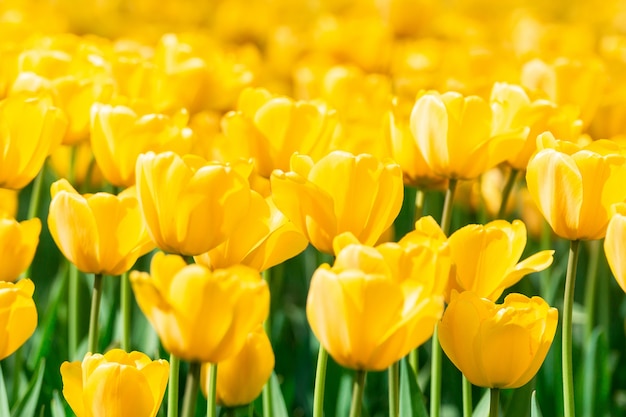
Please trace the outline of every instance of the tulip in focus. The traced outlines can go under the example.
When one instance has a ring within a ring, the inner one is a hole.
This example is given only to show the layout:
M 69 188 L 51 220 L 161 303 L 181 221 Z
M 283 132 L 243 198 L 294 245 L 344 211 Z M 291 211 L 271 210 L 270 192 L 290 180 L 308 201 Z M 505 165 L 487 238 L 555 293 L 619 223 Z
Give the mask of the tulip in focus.
M 443 351 L 472 384 L 488 388 L 518 388 L 527 383 L 539 370 L 549 350 L 556 331 L 558 316 L 558 310 L 550 307 L 541 297 L 529 298 L 521 294 L 509 294 L 505 299 L 503 304 L 495 304 L 491 301 L 480 297 L 471 290 L 459 294 L 455 293 L 443 316 L 439 325 L 439 340 Z
M 63 363 L 60 370 L 63 383 L 63 395 L 77 417 L 90 417 L 94 416 L 109 417 L 155 417 L 159 409 L 167 385 L 169 370 L 169 365 L 167 361 L 160 359 L 153 361 L 146 355 L 137 351 L 127 353 L 120 349 L 113 349 L 103 355 L 87 353 L 82 361 L 68 362 Z
M 0 338 L 0 360 L 9 356 L 25 343 L 34 332 L 36 328 L 38 319 L 37 310 L 33 299 L 33 295 L 35 287 L 32 281 L 28 279 L 22 279 L 15 283 L 0 281 L 0 320 L 3 332 Z
M 41 230 L 41 222 L 39 218 L 35 218 L 19 222 L 8 216 L 4 217 L 0 212 L 0 266 L 0 281 L 15 281 L 22 272 L 26 270 L 33 260 L 39 241 L 39 237 Z

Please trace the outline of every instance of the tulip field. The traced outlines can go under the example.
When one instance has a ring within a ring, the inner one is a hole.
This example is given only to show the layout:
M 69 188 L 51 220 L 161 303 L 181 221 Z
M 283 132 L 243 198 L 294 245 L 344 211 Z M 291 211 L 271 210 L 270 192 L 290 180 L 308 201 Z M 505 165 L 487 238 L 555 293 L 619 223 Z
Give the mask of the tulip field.
M 211 0 L 4 0 L 0 10 L 0 417 L 595 417 L 626 415 L 626 1 L 506 0 Z

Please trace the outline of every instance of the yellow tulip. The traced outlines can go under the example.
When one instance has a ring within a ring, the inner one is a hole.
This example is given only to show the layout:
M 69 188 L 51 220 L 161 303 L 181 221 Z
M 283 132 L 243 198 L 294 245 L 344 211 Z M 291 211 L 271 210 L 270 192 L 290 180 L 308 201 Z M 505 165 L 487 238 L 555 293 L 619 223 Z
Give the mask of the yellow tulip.
M 241 350 L 233 356 L 219 363 L 218 367 L 216 389 L 217 403 L 222 406 L 231 407 L 239 406 L 251 403 L 258 397 L 273 371 L 275 362 L 274 354 L 269 339 L 260 325 L 256 330 L 249 333 Z M 206 382 L 207 378 L 208 364 L 203 364 L 201 372 L 201 387 L 206 398 L 207 392 Z
M 16 217 L 17 213 L 18 203 L 18 194 L 16 190 L 0 188 L 0 215 L 5 215 L 11 217 Z
M 561 237 L 570 240 L 591 240 L 604 238 L 610 217 L 610 209 L 613 204 L 626 200 L 626 157 L 620 154 L 616 144 L 603 140 L 593 142 L 585 147 L 569 142 L 555 140 L 551 133 L 547 132 L 536 138 L 539 151 L 529 162 L 526 175 L 527 187 L 535 203 L 556 234 Z
M 75 145 L 70 146 L 66 145 L 61 146 L 51 153 L 49 160 L 49 165 L 55 173 L 57 178 L 73 178 L 72 184 L 78 188 L 86 190 L 99 190 L 104 187 L 105 181 L 101 170 L 95 162 L 90 141 L 83 141 Z
M 27 98 L 20 96 L 13 96 L 0 101 L 0 147 L 4 150 L 0 156 L 0 188 L 23 189 L 38 173 L 41 169 L 47 156 L 60 144 L 66 129 L 67 123 L 61 111 L 53 106 L 49 99 Z
M 210 251 L 206 253 L 195 257 L 196 262 L 204 265 L 211 269 L 224 268 L 238 264 L 242 264 L 253 268 L 259 271 L 263 271 L 269 268 L 295 256 L 304 250 L 308 244 L 306 237 L 277 209 L 270 197 L 264 198 L 256 192 L 252 192 L 251 196 L 249 213 L 240 222 L 226 241 Z
M 51 189 L 52 200 L 49 207 L 48 224 L 51 235 L 64 256 L 80 270 L 87 273 L 118 275 L 129 270 L 140 256 L 148 252 L 154 247 L 142 218 L 135 190 L 131 188 L 124 191 L 118 196 L 103 193 L 80 195 L 66 180 L 62 179 L 52 184 Z
M 552 264 L 554 250 L 545 250 L 535 254 L 519 262 L 526 245 L 527 235 L 525 224 L 519 220 L 515 220 L 511 223 L 503 220 L 497 220 L 484 225 L 470 224 L 453 233 L 448 240 L 451 251 L 453 265 L 446 292 L 446 301 L 450 301 L 451 291 L 473 291 L 479 296 L 494 301 L 500 297 L 505 289 L 513 285 L 526 275 L 546 269 Z
M 327 352 L 342 366 L 360 370 L 383 370 L 410 352 L 431 337 L 435 325 L 443 310 L 443 297 L 432 292 L 433 284 L 423 284 L 411 278 L 402 279 L 417 272 L 409 257 L 398 244 L 384 244 L 381 249 L 354 243 L 354 238 L 341 235 L 336 240 L 337 257 L 333 267 L 323 263 L 313 274 L 308 295 L 306 310 L 308 320 L 313 332 Z
M 549 306 L 541 297 L 529 298 L 521 294 L 509 294 L 500 305 L 479 296 L 470 290 L 459 294 L 455 293 L 439 324 L 439 340 L 443 351 L 473 385 L 490 388 L 517 388 L 525 384 L 537 373 L 547 354 L 555 334 L 558 318 L 558 310 Z
M 159 252 L 153 257 L 151 265 L 151 275 L 144 272 L 133 271 L 130 277 L 135 295 L 140 308 L 155 329 L 167 351 L 185 360 L 203 362 L 218 363 L 236 354 L 244 345 L 248 334 L 266 319 L 269 312 L 269 290 L 266 282 L 261 279 L 259 272 L 251 268 L 240 265 L 213 271 L 199 264 L 186 265 L 182 257 Z
M 153 361 L 146 355 L 137 351 L 127 353 L 120 349 L 113 349 L 103 355 L 87 353 L 82 361 L 64 362 L 61 366 L 60 370 L 63 383 L 63 395 L 77 417 L 90 417 L 94 416 L 111 417 L 155 417 L 158 411 L 167 385 L 169 370 L 169 365 L 167 361 L 160 359 Z
M 20 273 L 26 270 L 33 260 L 39 241 L 39 237 L 41 230 L 41 222 L 39 218 L 35 218 L 20 222 L 10 217 L 4 217 L 0 213 L 0 266 L 0 281 L 15 281 L 19 277 Z
M 0 321 L 2 324 L 3 333 L 0 339 L 0 360 L 7 357 L 16 351 L 19 347 L 23 345 L 34 332 L 36 328 L 38 319 L 36 306 L 33 300 L 34 285 L 30 279 L 22 279 L 15 283 L 0 281 Z
M 274 171 L 270 179 L 273 199 L 276 205 L 307 237 L 310 243 L 322 252 L 333 253 L 332 241 L 334 237 L 344 232 L 352 232 L 361 243 L 372 245 L 390 227 L 400 210 L 403 197 L 402 172 L 399 165 L 387 160 L 382 162 L 368 154 L 354 155 L 341 151 L 334 151 L 321 159 L 315 164 L 309 156 L 295 154 L 291 160 L 291 171 L 286 173 L 279 170 Z
M 604 243 L 604 249 L 607 260 L 613 275 L 622 289 L 626 292 L 626 203 L 615 204 L 613 208 L 614 213 L 609 222 Z
M 165 251 L 184 255 L 195 256 L 207 252 L 226 240 L 248 212 L 250 197 L 250 189 L 247 178 L 243 175 L 233 166 L 207 162 L 199 157 L 188 155 L 181 157 L 171 152 L 157 154 L 149 152 L 137 158 L 136 173 L 137 195 L 150 235 L 158 247 Z
M 415 140 L 427 164 L 436 175 L 453 179 L 472 179 L 514 155 L 520 150 L 525 141 L 517 135 L 504 135 L 492 136 L 492 112 L 488 103 L 478 96 L 464 96 L 455 92 L 440 94 L 436 92 L 428 92 L 419 97 L 412 110 L 410 125 Z
M 190 128 L 186 127 L 188 116 L 184 110 L 171 117 L 159 114 L 139 115 L 129 107 L 105 105 L 96 103 L 91 109 L 91 141 L 94 156 L 106 179 L 114 185 L 128 187 L 135 183 L 135 169 L 137 157 L 142 153 L 153 151 L 157 153 L 167 151 L 173 151 L 180 155 L 189 154 L 192 144 L 191 139 L 192 133 Z

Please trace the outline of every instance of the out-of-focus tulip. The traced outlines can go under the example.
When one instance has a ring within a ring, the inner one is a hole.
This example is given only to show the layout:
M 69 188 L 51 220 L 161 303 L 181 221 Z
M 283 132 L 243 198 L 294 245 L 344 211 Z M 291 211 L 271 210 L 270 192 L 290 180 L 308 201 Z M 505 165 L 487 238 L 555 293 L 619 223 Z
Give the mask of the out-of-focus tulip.
M 626 200 L 626 157 L 620 154 L 616 144 L 605 140 L 596 141 L 584 147 L 568 142 L 555 140 L 551 133 L 547 132 L 536 138 L 539 151 L 529 162 L 526 175 L 527 187 L 535 203 L 556 234 L 561 237 L 570 240 L 591 240 L 603 238 L 610 218 L 610 208 L 613 204 Z
M 526 275 L 546 269 L 552 264 L 554 250 L 545 250 L 535 254 L 518 263 L 525 249 L 527 237 L 526 227 L 522 221 L 515 219 L 512 223 L 502 220 L 497 220 L 484 225 L 470 224 L 453 233 L 448 240 L 451 249 L 453 265 L 446 292 L 446 301 L 450 301 L 451 291 L 473 291 L 480 297 L 486 298 L 495 302 L 502 294 L 505 289 L 513 285 Z
M 4 150 L 0 156 L 0 188 L 23 189 L 38 173 L 42 167 L 47 156 L 59 145 L 67 127 L 67 121 L 60 110 L 52 106 L 50 99 L 28 98 L 17 95 L 0 101 L 0 147 Z
M 50 166 L 55 173 L 57 178 L 73 178 L 72 185 L 81 190 L 99 190 L 103 188 L 105 181 L 101 170 L 95 160 L 90 141 L 83 141 L 73 146 L 62 145 L 52 152 L 49 159 Z
M 226 241 L 210 251 L 195 258 L 196 262 L 204 265 L 211 269 L 224 268 L 238 264 L 247 265 L 259 271 L 263 271 L 269 268 L 295 256 L 304 250 L 308 244 L 306 237 L 277 209 L 270 197 L 264 198 L 256 192 L 252 192 L 251 196 L 249 213 L 242 220 Z
M 22 279 L 15 283 L 0 281 L 0 320 L 3 332 L 0 338 L 0 360 L 7 357 L 16 351 L 19 347 L 23 345 L 34 332 L 36 328 L 38 319 L 36 306 L 33 300 L 34 285 L 30 279 Z
M 250 188 L 247 178 L 249 171 L 243 175 L 233 166 L 207 162 L 200 157 L 189 155 L 181 157 L 172 152 L 156 154 L 152 152 L 138 156 L 136 167 L 136 182 L 138 199 L 151 237 L 159 248 L 165 251 L 183 255 L 194 256 L 207 252 L 225 241 L 248 213 L 250 198 Z
M 106 179 L 114 185 L 127 187 L 133 185 L 136 179 L 135 170 L 137 157 L 142 153 L 153 151 L 157 153 L 168 151 L 172 151 L 180 155 L 189 154 L 192 144 L 191 140 L 192 130 L 186 127 L 188 116 L 186 112 L 182 111 L 171 117 L 159 114 L 149 114 L 141 116 L 128 107 L 96 104 L 91 108 L 91 141 L 94 156 Z
M 50 204 L 48 223 L 51 235 L 64 256 L 80 270 L 87 273 L 118 275 L 129 270 L 140 256 L 148 252 L 154 247 L 143 220 L 134 188 L 130 188 L 122 192 L 119 196 L 103 193 L 80 195 L 66 180 L 62 179 L 52 184 L 51 189 L 52 200 Z
M 64 362 L 61 366 L 60 370 L 63 383 L 63 395 L 77 417 L 105 416 L 110 417 L 127 417 L 136 416 L 155 417 L 158 411 L 167 385 L 169 370 L 169 365 L 167 361 L 160 359 L 153 361 L 145 354 L 137 351 L 127 353 L 120 349 L 113 349 L 103 355 L 87 353 L 82 361 Z
M 614 213 L 609 222 L 604 243 L 604 249 L 607 260 L 611 270 L 620 287 L 626 292 L 626 203 L 615 204 L 613 208 Z
M 11 217 L 16 217 L 17 213 L 18 203 L 18 191 L 10 189 L 0 188 L 0 216 L 5 215 Z
M 339 364 L 345 367 L 361 370 L 383 370 L 428 339 L 433 333 L 435 324 L 443 310 L 443 296 L 432 292 L 434 284 L 421 284 L 417 278 L 411 274 L 416 272 L 410 259 L 398 244 L 384 244 L 381 249 L 354 243 L 354 237 L 346 239 L 345 235 L 341 235 L 335 240 L 337 257 L 333 267 L 323 263 L 313 274 L 307 300 L 307 317 L 313 331 L 320 343 Z
M 271 344 L 264 330 L 260 325 L 255 331 L 249 333 L 241 350 L 230 358 L 218 363 L 216 390 L 217 402 L 220 406 L 232 407 L 249 404 L 257 398 L 274 370 L 275 359 Z M 206 384 L 207 378 L 208 364 L 203 364 L 201 372 L 201 385 L 204 395 L 208 395 Z
M 167 351 L 185 360 L 203 362 L 218 363 L 236 354 L 244 345 L 248 334 L 266 319 L 269 312 L 269 289 L 257 270 L 241 265 L 213 271 L 199 264 L 186 265 L 182 257 L 159 252 L 152 259 L 150 275 L 144 272 L 133 271 L 130 277 L 135 295 L 140 308 L 155 329 Z
M 15 281 L 19 277 L 20 273 L 26 270 L 33 260 L 39 241 L 39 237 L 41 230 L 41 222 L 39 218 L 35 218 L 20 222 L 11 217 L 4 217 L 0 213 L 0 266 L 0 281 Z
M 555 334 L 558 318 L 558 311 L 550 306 L 540 297 L 529 298 L 521 294 L 509 294 L 505 299 L 503 304 L 497 305 L 471 291 L 453 295 L 452 300 L 446 309 L 439 325 L 439 340 L 445 353 L 473 385 L 490 388 L 517 388 L 525 384 L 537 373 L 547 354 Z
M 341 151 L 334 151 L 321 159 L 315 164 L 310 157 L 303 155 L 294 155 L 291 160 L 291 171 L 286 173 L 277 169 L 272 173 L 271 180 L 272 195 L 276 205 L 307 237 L 310 243 L 322 252 L 333 253 L 332 241 L 334 237 L 344 232 L 352 232 L 361 243 L 373 245 L 385 230 L 392 224 L 400 210 L 403 196 L 402 172 L 400 166 L 390 161 L 382 162 L 368 154 L 354 155 Z
M 436 92 L 427 92 L 417 99 L 411 114 L 410 127 L 416 142 L 427 164 L 436 175 L 453 179 L 472 179 L 519 152 L 525 140 L 514 134 L 492 136 L 492 112 L 488 103 L 478 96 L 464 96 L 455 92 L 440 94 Z

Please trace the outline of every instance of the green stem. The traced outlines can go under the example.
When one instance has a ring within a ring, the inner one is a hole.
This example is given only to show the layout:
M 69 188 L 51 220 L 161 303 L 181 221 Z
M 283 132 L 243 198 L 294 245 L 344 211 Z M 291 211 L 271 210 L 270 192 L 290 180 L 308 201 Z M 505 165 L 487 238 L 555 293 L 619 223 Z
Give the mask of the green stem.
M 424 212 L 425 197 L 425 193 L 422 189 L 418 188 L 416 191 L 415 200 L 414 223 L 422 217 Z
M 79 297 L 78 293 L 79 281 L 79 271 L 75 265 L 68 261 L 68 323 L 68 353 L 70 361 L 78 358 L 76 358 L 78 347 L 79 319 Z
M 94 282 L 90 315 L 89 328 L 88 348 L 88 352 L 94 353 L 98 353 L 98 320 L 100 307 L 100 303 L 102 295 L 102 284 L 103 278 L 102 274 L 94 274 Z
M 121 347 L 123 351 L 130 352 L 131 350 L 131 326 L 132 304 L 132 292 L 129 277 L 129 273 L 126 272 L 121 275 L 121 288 L 120 292 L 121 302 L 121 318 L 122 328 Z
M 328 357 L 328 353 L 320 343 L 316 370 L 316 374 L 314 392 L 313 417 L 323 417 L 324 394 L 326 373 Z
M 416 379 L 417 380 L 419 369 L 419 349 L 417 348 L 413 350 L 412 350 L 409 355 L 409 364 L 412 371 L 413 372 Z
M 218 365 L 211 363 L 209 366 L 209 374 L 207 388 L 207 417 L 216 417 L 217 413 L 216 402 L 216 389 L 217 377 Z
M 451 222 L 453 202 L 457 184 L 457 179 L 449 179 L 449 185 L 445 197 L 441 223 L 441 228 L 443 232 L 446 236 L 449 234 Z
M 29 206 L 27 214 L 27 218 L 31 219 L 37 216 L 39 212 L 40 206 L 42 189 L 44 172 L 45 168 L 45 163 L 35 178 L 32 186 L 30 199 Z
M 252 403 L 251 402 L 248 406 L 248 417 L 254 417 L 254 404 Z
M 462 379 L 462 387 L 463 409 L 463 417 L 472 417 L 473 412 L 472 395 L 472 385 L 467 378 L 463 374 Z
M 185 417 L 195 417 L 195 412 L 200 381 L 201 362 L 194 362 L 190 363 L 183 401 L 182 416 Z
M 491 388 L 490 393 L 490 412 L 489 416 L 492 417 L 498 417 L 499 415 L 499 403 L 500 389 L 498 388 Z
M 588 265 L 586 277 L 585 302 L 586 317 L 585 326 L 585 340 L 592 340 L 590 339 L 595 323 L 595 309 L 598 269 L 600 256 L 601 240 L 597 240 L 589 242 L 589 252 Z
M 539 272 L 540 286 L 540 295 L 545 299 L 548 304 L 552 305 L 554 300 L 552 298 L 550 289 L 551 279 L 551 268 L 547 268 Z M 552 230 L 548 223 L 544 220 L 543 220 L 541 232 L 540 243 L 541 250 L 547 250 L 551 249 L 552 245 Z
M 271 377 L 266 383 L 263 388 L 262 394 L 263 414 L 266 417 L 268 417 L 272 415 L 273 406 L 272 401 L 272 390 Z M 270 307 L 270 313 L 264 323 L 264 329 L 271 343 L 271 305 Z M 270 285 L 271 277 L 270 269 L 267 269 L 262 272 L 263 279 L 267 282 L 268 286 Z
M 179 387 L 179 379 L 180 359 L 176 356 L 170 353 L 170 368 L 168 384 L 168 398 L 167 417 L 178 417 L 178 409 Z
M 388 372 L 388 383 L 389 387 L 388 391 L 389 397 L 389 413 L 390 417 L 398 417 L 399 413 L 399 362 L 395 362 L 389 367 Z
M 562 375 L 563 383 L 564 411 L 565 417 L 574 417 L 574 391 L 573 374 L 572 351 L 572 314 L 573 308 L 575 283 L 580 241 L 572 240 L 570 246 L 564 295 L 562 331 Z
M 366 375 L 366 371 L 362 370 L 357 370 L 355 376 L 353 388 L 352 402 L 349 417 L 360 417 L 361 415 L 362 404 Z
M 12 395 L 12 403 L 16 404 L 20 397 L 20 380 L 21 370 L 23 362 L 23 356 L 22 349 L 18 348 L 14 355 L 13 354 L 14 360 L 13 375 L 12 382 L 13 386 Z
M 514 187 L 519 171 L 515 169 L 511 168 L 510 172 L 502 192 L 502 198 L 500 207 L 498 213 L 498 219 L 504 219 L 506 212 L 506 210 L 510 195 Z

